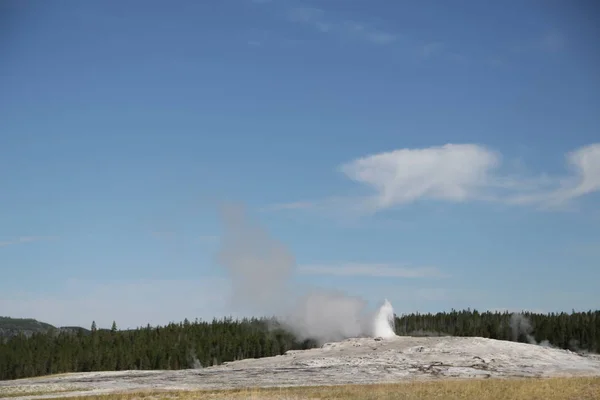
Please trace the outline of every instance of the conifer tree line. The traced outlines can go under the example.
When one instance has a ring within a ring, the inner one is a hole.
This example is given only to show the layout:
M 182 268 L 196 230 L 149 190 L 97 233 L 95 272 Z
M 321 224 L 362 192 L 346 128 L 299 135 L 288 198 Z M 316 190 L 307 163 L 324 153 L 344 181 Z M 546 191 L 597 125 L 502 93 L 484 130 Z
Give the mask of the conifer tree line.
M 265 357 L 283 354 L 289 350 L 307 349 L 318 345 L 314 340 L 299 340 L 279 326 L 274 319 L 258 318 L 236 320 L 227 318 L 208 322 L 196 320 L 156 327 L 148 326 L 134 330 L 119 331 L 115 322 L 110 330 L 99 330 L 94 322 L 90 331 L 37 333 L 31 336 L 20 335 L 0 340 L 0 380 L 12 379 L 69 372 L 80 372 L 116 370 L 184 369 L 206 367 L 240 359 Z M 451 310 L 453 311 L 434 314 L 413 314 L 395 317 L 395 328 L 398 335 L 429 335 L 477 336 L 495 339 L 544 344 L 575 351 L 600 352 L 600 311 L 547 314 L 522 313 L 518 314 Z

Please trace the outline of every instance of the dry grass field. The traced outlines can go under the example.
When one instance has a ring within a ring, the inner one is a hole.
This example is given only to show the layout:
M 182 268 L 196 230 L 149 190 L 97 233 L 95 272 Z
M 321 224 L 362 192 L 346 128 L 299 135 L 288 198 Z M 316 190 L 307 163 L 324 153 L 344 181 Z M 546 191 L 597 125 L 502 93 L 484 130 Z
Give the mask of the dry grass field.
M 148 391 L 94 396 L 74 397 L 65 397 L 71 400 L 152 400 L 165 399 L 176 400 L 213 399 L 217 400 L 262 399 L 272 400 L 276 399 L 297 400 L 303 399 L 340 400 L 420 400 L 429 399 L 452 400 L 514 400 L 518 399 L 537 400 L 585 400 L 600 399 L 600 377 L 580 378 L 514 379 L 443 380 L 435 381 L 412 382 L 393 384 L 355 385 L 278 388 L 195 391 Z

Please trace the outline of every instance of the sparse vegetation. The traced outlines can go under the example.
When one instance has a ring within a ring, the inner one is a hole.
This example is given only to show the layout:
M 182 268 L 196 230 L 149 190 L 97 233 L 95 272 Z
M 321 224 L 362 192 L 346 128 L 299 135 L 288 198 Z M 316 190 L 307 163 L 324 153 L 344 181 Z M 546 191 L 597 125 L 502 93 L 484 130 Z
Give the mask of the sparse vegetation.
M 308 340 L 301 341 L 276 325 L 272 319 L 248 319 L 240 320 L 224 319 L 222 320 L 185 322 L 159 327 L 149 326 L 135 330 L 119 331 L 114 323 L 112 330 L 96 329 L 72 331 L 37 333 L 30 336 L 20 335 L 0 341 L 0 380 L 12 379 L 69 372 L 77 372 L 125 370 L 179 369 L 204 367 L 244 358 L 256 358 L 279 355 L 291 349 L 304 349 L 316 346 L 316 342 Z M 400 335 L 428 335 L 477 336 L 502 340 L 547 342 L 556 347 L 580 351 L 600 352 L 600 311 L 552 314 L 524 314 L 531 326 L 532 331 L 522 332 L 511 327 L 511 314 L 465 310 L 431 314 L 412 314 L 396 318 L 396 332 Z
M 68 397 L 72 400 L 153 400 L 164 399 L 181 400 L 204 399 L 277 399 L 298 400 L 302 399 L 341 400 L 391 400 L 396 399 L 409 400 L 436 399 L 451 400 L 455 399 L 468 400 L 516 400 L 520 399 L 535 400 L 563 400 L 567 399 L 588 400 L 600 399 L 600 377 L 590 378 L 515 379 L 505 380 L 496 379 L 480 380 L 458 380 L 426 381 L 392 384 L 327 386 L 311 387 L 276 388 L 206 391 L 189 391 L 167 392 L 151 391 L 132 393 L 79 397 Z

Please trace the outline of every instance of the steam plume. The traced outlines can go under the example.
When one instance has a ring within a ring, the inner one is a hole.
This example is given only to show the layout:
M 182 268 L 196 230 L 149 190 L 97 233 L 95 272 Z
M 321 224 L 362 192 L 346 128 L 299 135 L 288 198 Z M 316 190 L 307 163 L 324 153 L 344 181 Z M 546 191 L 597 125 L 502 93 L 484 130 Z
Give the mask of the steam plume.
M 279 320 L 300 339 L 314 339 L 321 343 L 365 335 L 387 337 L 394 336 L 393 325 L 393 310 L 390 303 L 386 301 L 374 322 L 374 315 L 368 313 L 365 300 L 336 291 L 313 290 L 303 295 L 293 292 L 291 285 L 291 275 L 295 266 L 295 258 L 291 252 L 283 243 L 272 237 L 261 227 L 247 216 L 243 206 L 229 204 L 220 209 L 223 223 L 222 244 L 217 256 L 217 261 L 227 272 L 232 281 L 233 291 L 232 301 L 234 307 L 254 313 L 267 313 L 280 316 Z
M 532 326 L 529 320 L 523 315 L 519 313 L 512 313 L 510 320 L 510 325 L 512 332 L 512 337 L 513 341 L 518 341 L 522 335 L 528 343 L 533 344 L 537 344 L 536 340 L 531 334 L 533 330 Z
M 512 331 L 513 341 L 519 341 L 520 337 L 523 336 L 527 342 L 527 343 L 537 345 L 544 347 L 548 347 L 553 348 L 552 344 L 547 340 L 543 340 L 538 343 L 535 338 L 532 334 L 533 328 L 528 318 L 523 315 L 519 313 L 513 313 L 510 320 L 510 324 Z
M 385 338 L 390 338 L 396 336 L 394 329 L 394 312 L 392 306 L 388 300 L 386 299 L 384 303 L 377 313 L 374 319 L 374 336 Z
M 273 314 L 278 313 L 288 305 L 282 304 L 287 298 L 289 282 L 296 259 L 283 243 L 272 237 L 263 229 L 248 218 L 243 206 L 227 204 L 221 208 L 221 218 L 224 230 L 221 239 L 221 247 L 217 255 L 217 262 L 226 269 L 231 280 L 233 292 L 232 302 L 234 307 L 255 313 L 259 312 Z

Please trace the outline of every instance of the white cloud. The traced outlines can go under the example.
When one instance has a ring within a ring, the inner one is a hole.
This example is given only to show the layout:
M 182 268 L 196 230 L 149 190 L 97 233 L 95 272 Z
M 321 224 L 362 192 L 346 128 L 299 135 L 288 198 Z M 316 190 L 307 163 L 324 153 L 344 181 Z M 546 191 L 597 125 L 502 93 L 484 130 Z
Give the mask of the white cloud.
M 373 212 L 422 200 L 433 200 L 451 202 L 482 201 L 496 202 L 511 205 L 529 205 L 546 209 L 569 206 L 573 200 L 585 195 L 600 191 L 600 142 L 574 150 L 565 156 L 571 173 L 564 176 L 552 176 L 545 174 L 534 176 L 524 172 L 507 174 L 501 171 L 501 154 L 478 144 L 448 144 L 441 146 L 411 149 L 407 148 L 365 156 L 341 165 L 338 169 L 353 181 L 370 189 L 372 193 L 364 197 L 334 197 L 320 201 L 307 201 L 279 204 L 270 208 L 281 210 L 287 209 L 332 208 L 366 212 Z
M 428 267 L 419 267 L 415 268 L 401 267 L 388 264 L 371 264 L 347 263 L 339 265 L 302 265 L 297 268 L 297 271 L 302 274 L 313 275 L 353 276 L 385 277 L 392 278 L 437 278 L 448 277 L 436 268 Z
M 341 20 L 327 17 L 325 11 L 319 8 L 307 7 L 296 7 L 288 10 L 287 13 L 288 18 L 293 22 L 305 24 L 322 33 L 331 33 L 340 35 L 346 37 L 352 37 L 380 45 L 389 44 L 397 40 L 397 35 L 393 33 L 379 30 L 363 23 L 351 20 Z
M 367 156 L 342 165 L 341 169 L 350 179 L 373 188 L 377 194 L 370 199 L 370 206 L 379 209 L 411 202 L 421 198 L 429 198 L 453 201 L 464 201 L 477 197 L 490 181 L 490 170 L 499 165 L 499 155 L 481 146 L 470 144 L 448 144 L 443 146 L 420 149 L 403 149 Z
M 568 154 L 567 159 L 569 163 L 575 171 L 574 183 L 567 182 L 566 194 L 567 197 L 575 197 L 594 192 L 600 189 L 600 143 L 596 143 L 579 149 Z
M 53 236 L 23 236 L 12 240 L 4 241 L 0 241 L 0 247 L 5 247 L 13 245 L 33 242 L 57 239 L 57 237 Z
M 572 172 L 570 176 L 550 178 L 546 177 L 546 185 L 551 187 L 545 190 L 536 190 L 531 193 L 513 195 L 506 200 L 510 203 L 519 204 L 537 204 L 547 208 L 561 207 L 567 205 L 569 201 L 594 192 L 600 191 L 600 143 L 596 143 L 578 149 L 567 154 L 566 159 L 569 167 Z

